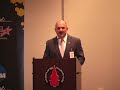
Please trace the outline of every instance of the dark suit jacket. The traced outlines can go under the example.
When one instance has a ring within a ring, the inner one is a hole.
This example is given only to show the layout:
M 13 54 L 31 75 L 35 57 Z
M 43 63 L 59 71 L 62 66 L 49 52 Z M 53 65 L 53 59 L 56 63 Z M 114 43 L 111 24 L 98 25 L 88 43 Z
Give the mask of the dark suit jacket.
M 73 51 L 75 56 L 79 61 L 80 59 L 81 66 L 83 64 L 85 60 L 84 53 L 82 48 L 80 39 L 76 38 L 72 36 L 68 35 L 67 40 L 66 47 L 64 55 L 63 59 L 64 58 L 68 58 L 66 59 L 70 58 L 69 52 Z M 51 59 L 62 59 L 62 57 L 60 53 L 58 45 L 58 40 L 56 36 L 55 38 L 53 38 L 47 41 L 46 43 L 46 47 L 43 58 L 44 59 L 50 58 Z

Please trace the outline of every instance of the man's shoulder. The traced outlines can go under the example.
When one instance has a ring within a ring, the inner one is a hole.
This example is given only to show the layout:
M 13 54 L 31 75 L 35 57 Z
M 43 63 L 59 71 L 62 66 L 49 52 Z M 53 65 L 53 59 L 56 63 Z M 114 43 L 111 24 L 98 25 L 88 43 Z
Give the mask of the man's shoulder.
M 75 40 L 79 40 L 81 39 L 74 36 L 68 35 L 68 38 Z
M 57 38 L 58 37 L 54 37 L 52 38 L 48 40 L 47 39 L 47 43 L 49 43 L 54 42 Z

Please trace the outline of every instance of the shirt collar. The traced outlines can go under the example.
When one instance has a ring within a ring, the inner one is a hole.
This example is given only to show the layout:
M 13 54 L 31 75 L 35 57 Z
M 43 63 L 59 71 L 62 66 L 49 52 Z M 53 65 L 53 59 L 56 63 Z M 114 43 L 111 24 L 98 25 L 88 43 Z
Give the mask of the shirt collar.
M 67 36 L 67 33 L 63 39 L 63 40 L 66 44 L 67 40 L 68 34 Z M 60 42 L 62 40 L 57 36 L 58 41 Z

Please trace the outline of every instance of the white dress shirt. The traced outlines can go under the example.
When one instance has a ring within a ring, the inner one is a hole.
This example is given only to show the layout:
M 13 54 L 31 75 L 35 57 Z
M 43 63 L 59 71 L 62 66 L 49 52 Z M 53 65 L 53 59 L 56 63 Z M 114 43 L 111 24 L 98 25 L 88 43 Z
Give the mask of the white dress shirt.
M 64 56 L 65 48 L 66 48 L 67 38 L 68 35 L 66 33 L 66 36 L 62 39 L 64 40 L 58 39 L 58 45 L 62 58 Z

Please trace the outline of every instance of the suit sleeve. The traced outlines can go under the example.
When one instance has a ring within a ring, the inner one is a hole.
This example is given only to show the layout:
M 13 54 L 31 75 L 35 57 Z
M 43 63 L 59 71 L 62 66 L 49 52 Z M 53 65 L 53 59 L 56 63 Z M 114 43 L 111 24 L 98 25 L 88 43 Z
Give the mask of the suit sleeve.
M 84 53 L 83 50 L 80 39 L 78 40 L 77 41 L 77 42 L 76 46 L 77 44 L 76 52 L 76 56 L 78 60 L 79 60 L 81 65 L 83 65 L 85 61 Z

